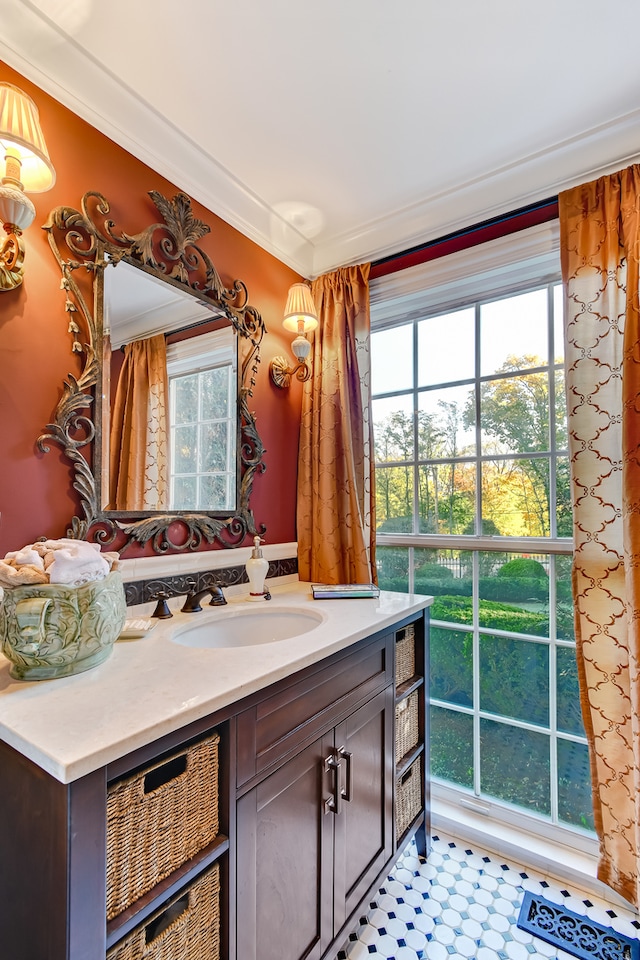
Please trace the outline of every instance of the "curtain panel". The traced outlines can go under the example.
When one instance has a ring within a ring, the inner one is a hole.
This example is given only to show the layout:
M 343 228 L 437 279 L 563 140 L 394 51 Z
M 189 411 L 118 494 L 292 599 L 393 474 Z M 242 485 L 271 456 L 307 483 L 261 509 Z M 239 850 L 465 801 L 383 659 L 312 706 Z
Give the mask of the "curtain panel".
M 640 166 L 634 166 L 565 192 L 559 198 L 562 267 L 565 296 L 565 357 L 575 548 L 573 579 L 577 655 L 582 711 L 589 744 L 595 823 L 600 843 L 599 878 L 638 907 L 640 902 L 640 359 L 638 267 L 640 236 Z
M 298 466 L 297 526 L 299 575 L 302 580 L 335 584 L 376 582 L 375 561 L 375 495 L 373 473 L 373 448 L 370 409 L 370 363 L 369 264 L 343 268 L 314 280 L 312 292 L 319 318 L 319 326 L 313 337 L 312 377 L 304 384 Z
M 165 336 L 161 334 L 147 339 L 133 342 L 124 347 L 125 358 L 119 376 L 112 415 L 110 446 L 110 509 L 133 510 L 167 510 L 169 505 L 168 474 L 168 386 Z

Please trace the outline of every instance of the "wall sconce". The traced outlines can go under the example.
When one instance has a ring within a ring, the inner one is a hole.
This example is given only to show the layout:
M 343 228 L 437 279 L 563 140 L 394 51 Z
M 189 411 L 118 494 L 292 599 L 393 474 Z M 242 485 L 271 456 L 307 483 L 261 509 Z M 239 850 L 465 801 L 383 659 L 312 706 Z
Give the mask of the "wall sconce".
M 4 157 L 6 169 L 0 185 L 0 215 L 7 237 L 0 245 L 0 291 L 15 289 L 23 282 L 24 245 L 21 236 L 22 232 L 30 226 L 35 216 L 35 207 L 24 192 L 43 192 L 51 188 L 55 182 L 55 170 L 50 160 L 40 125 L 38 110 L 32 99 L 16 87 L 6 83 L 0 83 L 0 159 Z
M 302 382 L 309 380 L 310 370 L 306 362 L 312 345 L 305 335 L 318 327 L 317 313 L 309 286 L 304 283 L 295 283 L 289 289 L 283 322 L 284 328 L 297 334 L 292 343 L 292 351 L 298 362 L 295 367 L 290 368 L 286 357 L 278 356 L 271 361 L 270 368 L 271 378 L 275 385 L 281 388 L 289 387 L 293 374 Z

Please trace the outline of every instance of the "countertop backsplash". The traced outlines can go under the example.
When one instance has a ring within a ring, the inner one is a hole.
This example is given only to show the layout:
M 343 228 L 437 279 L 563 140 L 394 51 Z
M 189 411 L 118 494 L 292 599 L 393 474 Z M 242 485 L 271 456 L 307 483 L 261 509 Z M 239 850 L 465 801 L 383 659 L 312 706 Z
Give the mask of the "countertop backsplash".
M 170 608 L 181 602 L 181 598 L 191 590 L 199 591 L 215 584 L 223 585 L 228 596 L 236 595 L 247 589 L 246 563 L 251 555 L 251 546 L 230 550 L 203 551 L 194 554 L 122 559 L 119 568 L 123 579 L 127 606 L 131 614 L 149 616 L 155 607 L 156 598 L 161 594 L 166 594 Z M 297 543 L 264 544 L 262 548 L 264 556 L 270 561 L 266 584 L 286 583 L 297 579 Z

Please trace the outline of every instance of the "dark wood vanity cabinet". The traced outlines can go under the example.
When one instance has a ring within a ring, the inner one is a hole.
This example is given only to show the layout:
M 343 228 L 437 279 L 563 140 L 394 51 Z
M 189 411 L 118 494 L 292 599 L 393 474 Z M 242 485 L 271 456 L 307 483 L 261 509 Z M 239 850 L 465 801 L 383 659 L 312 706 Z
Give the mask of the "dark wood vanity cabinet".
M 237 920 L 238 956 L 247 960 L 320 959 L 391 857 L 393 843 L 391 740 L 393 725 L 393 702 L 390 690 L 386 688 L 326 733 L 286 761 L 238 800 L 237 873 L 238 877 Z
M 215 873 L 216 907 L 219 913 L 219 948 L 205 956 L 231 960 L 321 960 L 339 948 L 375 884 L 381 879 L 400 849 L 415 833 L 420 851 L 426 850 L 428 834 L 428 756 L 426 732 L 427 614 L 422 611 L 227 708 L 175 732 L 68 785 L 61 784 L 10 747 L 0 741 L 0 921 L 4 951 L 15 960 L 118 960 L 118 945 L 144 927 L 143 942 L 184 903 L 190 907 L 190 894 L 208 873 Z M 219 736 L 218 779 L 219 835 L 106 923 L 109 790 L 140 772 L 145 783 L 172 776 L 176 755 L 214 734 Z M 413 645 L 413 674 L 399 682 L 396 671 L 398 643 L 411 636 Z M 407 697 L 413 723 L 409 750 L 397 757 Z M 188 960 L 204 957 L 195 947 Z
M 250 960 L 318 960 L 339 947 L 364 899 L 392 861 L 399 844 L 418 831 L 418 848 L 427 850 L 425 715 L 425 663 L 424 621 L 422 617 L 408 625 L 377 636 L 288 684 L 238 717 L 237 892 L 236 912 L 238 957 Z M 395 654 L 397 643 L 413 644 L 412 669 L 408 686 L 396 683 Z M 412 775 L 413 814 L 399 821 L 395 816 L 395 790 L 407 791 L 403 781 L 408 769 Z M 403 704 L 410 689 L 411 749 L 396 757 L 396 746 L 402 740 Z
M 11 747 L 0 741 L 0 957 L 22 960 L 105 960 L 105 829 L 97 811 L 103 810 L 106 785 L 104 768 L 68 784 L 62 784 Z

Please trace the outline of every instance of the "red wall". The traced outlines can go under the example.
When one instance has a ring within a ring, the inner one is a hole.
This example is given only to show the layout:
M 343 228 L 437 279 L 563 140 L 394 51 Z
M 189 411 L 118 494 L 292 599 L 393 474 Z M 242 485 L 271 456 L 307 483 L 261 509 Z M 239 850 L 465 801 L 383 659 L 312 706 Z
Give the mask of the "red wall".
M 160 176 L 0 61 L 0 81 L 16 84 L 34 99 L 57 178 L 54 188 L 47 193 L 30 195 L 36 207 L 36 219 L 25 235 L 25 278 L 20 289 L 0 293 L 0 556 L 44 536 L 55 538 L 65 536 L 71 517 L 79 512 L 79 501 L 71 487 L 72 471 L 58 445 L 45 455 L 36 448 L 36 441 L 52 418 L 66 376 L 80 374 L 81 362 L 72 354 L 59 270 L 42 227 L 54 206 L 67 205 L 78 208 L 83 195 L 90 190 L 101 192 L 111 203 L 112 217 L 119 228 L 136 232 L 155 221 L 157 212 L 147 193 L 154 189 L 171 199 L 181 188 Z M 199 242 L 213 261 L 227 286 L 238 277 L 247 284 L 250 302 L 261 312 L 267 328 L 261 351 L 262 360 L 251 406 L 257 415 L 257 426 L 266 448 L 266 472 L 255 479 L 251 503 L 257 523 L 267 525 L 266 542 L 287 542 L 295 539 L 296 470 L 301 388 L 296 381 L 288 391 L 275 389 L 268 375 L 269 361 L 278 354 L 290 355 L 290 337 L 280 325 L 289 284 L 301 278 L 293 271 L 194 200 L 193 213 L 211 226 L 211 232 Z M 135 547 L 125 555 L 137 555 Z

